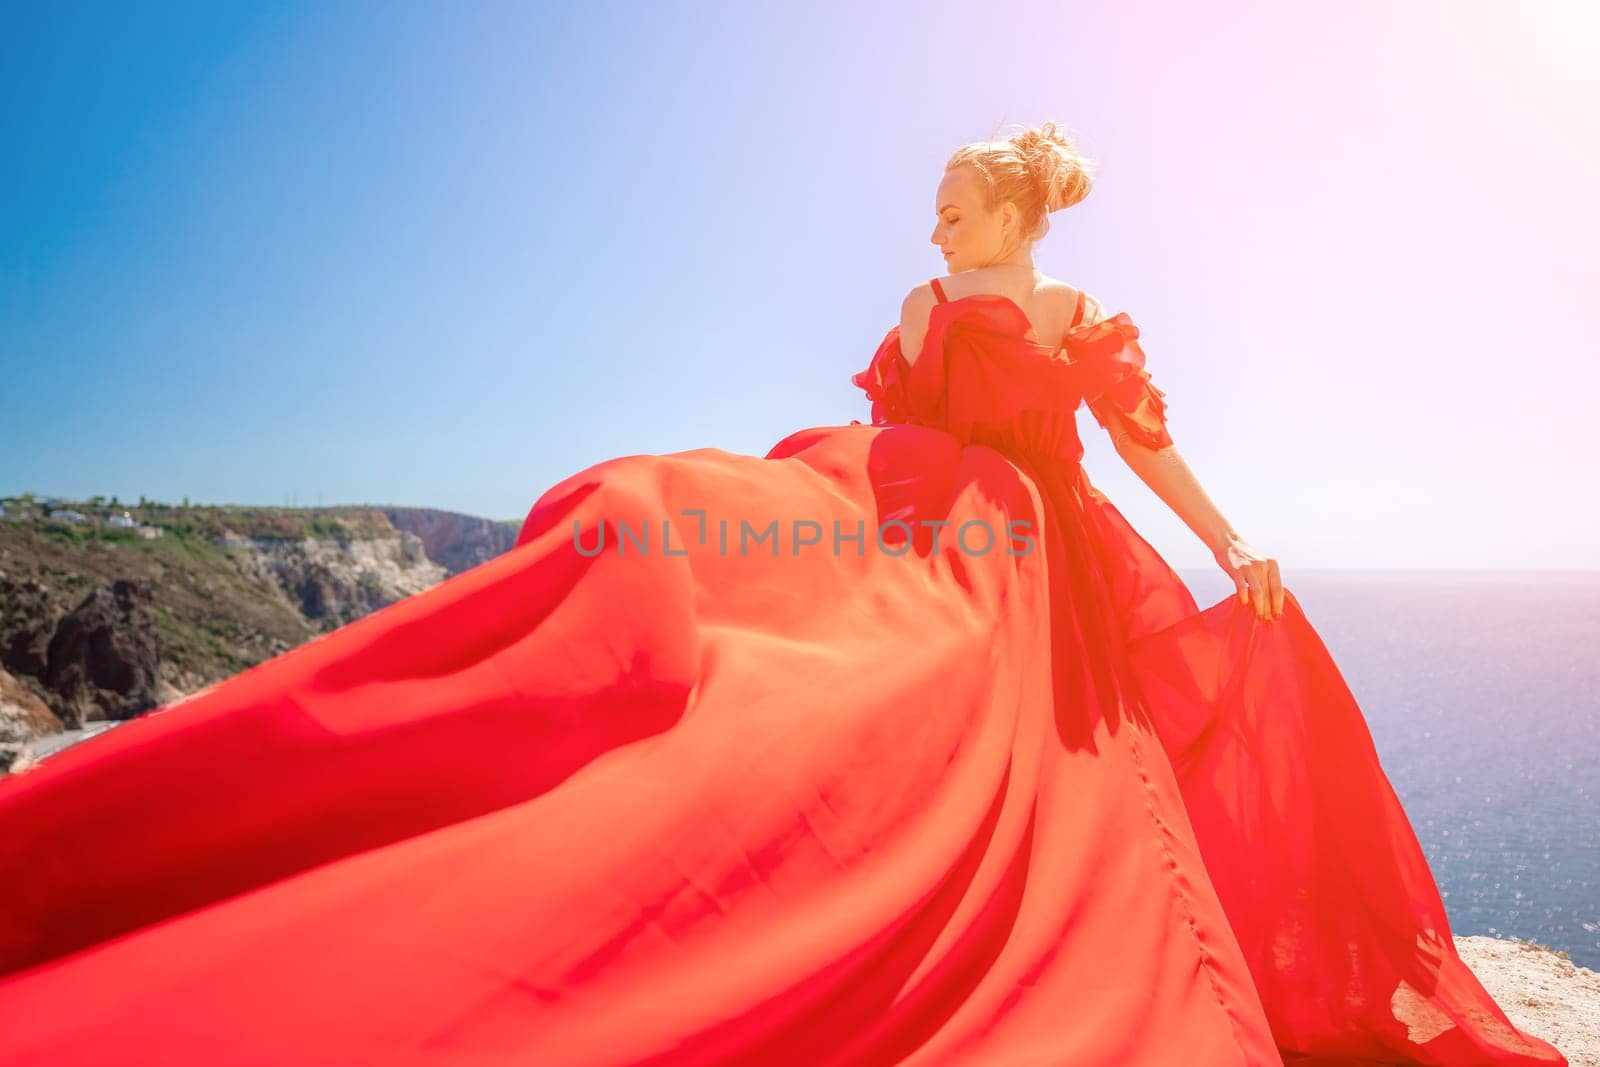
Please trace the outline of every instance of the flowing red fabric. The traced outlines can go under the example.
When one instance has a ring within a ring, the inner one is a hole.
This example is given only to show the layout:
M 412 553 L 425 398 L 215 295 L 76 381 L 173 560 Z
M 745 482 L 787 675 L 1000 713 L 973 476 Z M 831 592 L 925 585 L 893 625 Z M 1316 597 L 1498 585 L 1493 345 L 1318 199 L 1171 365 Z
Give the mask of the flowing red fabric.
M 1348 687 L 1291 592 L 1282 618 L 1264 624 L 1233 596 L 1201 612 L 1180 579 L 1084 475 L 1075 412 L 1086 398 L 1112 397 L 1115 416 L 1148 445 L 1171 443 L 1129 316 L 1075 328 L 1059 350 L 1031 341 L 1026 315 L 1007 298 L 983 294 L 937 305 L 919 359 L 906 363 L 894 328 L 857 380 L 873 401 L 873 423 L 801 429 L 758 458 L 713 449 L 613 458 L 571 476 L 538 497 L 511 552 L 0 782 L 0 1045 L 5 1063 L 727 1065 L 1565 1064 L 1555 1048 L 1515 1028 L 1456 954 L 1440 894 Z

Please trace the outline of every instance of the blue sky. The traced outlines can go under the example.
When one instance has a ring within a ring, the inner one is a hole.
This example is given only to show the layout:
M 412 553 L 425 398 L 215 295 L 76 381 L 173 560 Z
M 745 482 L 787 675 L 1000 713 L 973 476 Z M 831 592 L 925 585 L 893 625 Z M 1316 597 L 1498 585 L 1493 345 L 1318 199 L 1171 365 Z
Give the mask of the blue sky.
M 759 455 L 795 429 L 868 418 L 848 375 L 865 365 L 910 286 L 944 270 L 929 240 L 935 187 L 948 152 L 1007 123 L 1065 122 L 1102 164 L 1093 194 L 1054 219 L 1037 261 L 1137 321 L 1180 448 L 1234 527 L 1290 567 L 1600 567 L 1600 510 L 1591 491 L 1600 349 L 1590 322 L 1600 160 L 1597 16 L 1585 5 L 1399 3 L 1307 8 L 1249 4 L 775 5 L 519 4 L 11 5 L 0 47 L 0 492 L 268 504 L 405 504 L 518 519 L 549 484 L 608 456 L 712 447 Z M 1119 462 L 1084 411 L 1089 474 L 1176 566 L 1210 564 L 1207 552 Z

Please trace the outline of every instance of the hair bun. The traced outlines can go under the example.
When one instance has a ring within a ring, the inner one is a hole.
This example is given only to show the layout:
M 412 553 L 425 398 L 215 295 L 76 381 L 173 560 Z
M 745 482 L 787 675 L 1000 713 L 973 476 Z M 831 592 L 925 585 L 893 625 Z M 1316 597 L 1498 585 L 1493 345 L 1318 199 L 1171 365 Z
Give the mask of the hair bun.
M 968 166 L 981 190 L 984 206 L 992 212 L 1004 203 L 1012 203 L 1020 210 L 1021 241 L 1037 241 L 1049 231 L 1050 213 L 1075 204 L 1087 196 L 1093 183 L 1092 163 L 1077 147 L 1071 137 L 1051 121 L 1041 126 L 1025 128 L 1008 138 L 998 140 L 999 128 L 987 140 L 965 144 L 956 149 L 946 161 L 946 171 Z
M 1069 136 L 1053 122 L 1047 122 L 1041 126 L 1027 128 L 1009 139 L 1037 184 L 1046 212 L 1052 212 L 1075 204 L 1087 196 L 1093 184 L 1093 162 L 1080 151 Z

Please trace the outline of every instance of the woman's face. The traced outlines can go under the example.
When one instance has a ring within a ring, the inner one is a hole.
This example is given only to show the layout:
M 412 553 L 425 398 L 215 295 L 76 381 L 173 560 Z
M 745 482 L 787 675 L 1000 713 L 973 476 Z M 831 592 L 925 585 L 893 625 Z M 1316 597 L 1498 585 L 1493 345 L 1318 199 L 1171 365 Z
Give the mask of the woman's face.
M 968 166 L 962 165 L 947 171 L 937 190 L 936 201 L 937 221 L 930 239 L 942 251 L 948 271 L 952 274 L 986 265 L 1005 254 L 1005 223 L 1017 212 L 1014 205 L 1006 202 L 993 212 L 984 209 L 981 189 L 976 173 Z

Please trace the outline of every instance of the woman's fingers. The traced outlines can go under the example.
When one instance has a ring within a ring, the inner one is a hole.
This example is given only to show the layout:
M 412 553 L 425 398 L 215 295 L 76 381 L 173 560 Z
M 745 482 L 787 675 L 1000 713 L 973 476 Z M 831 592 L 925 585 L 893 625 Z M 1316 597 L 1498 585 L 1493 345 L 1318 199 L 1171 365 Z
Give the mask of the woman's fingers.
M 1235 539 L 1229 543 L 1225 557 L 1219 549 L 1216 558 L 1234 580 L 1240 602 L 1250 607 L 1261 620 L 1270 622 L 1282 614 L 1285 600 L 1285 592 L 1277 560 L 1257 551 L 1241 540 Z
M 1236 538 L 1228 543 L 1225 557 L 1220 549 L 1216 553 L 1218 561 L 1234 580 L 1240 603 L 1250 606 L 1259 619 L 1270 622 L 1282 614 L 1285 601 L 1285 592 L 1277 560 L 1257 551 L 1242 540 Z
M 1270 621 L 1272 617 L 1273 598 L 1271 586 L 1272 572 L 1266 560 L 1253 560 L 1240 569 L 1249 586 L 1249 603 L 1256 616 L 1264 621 Z

